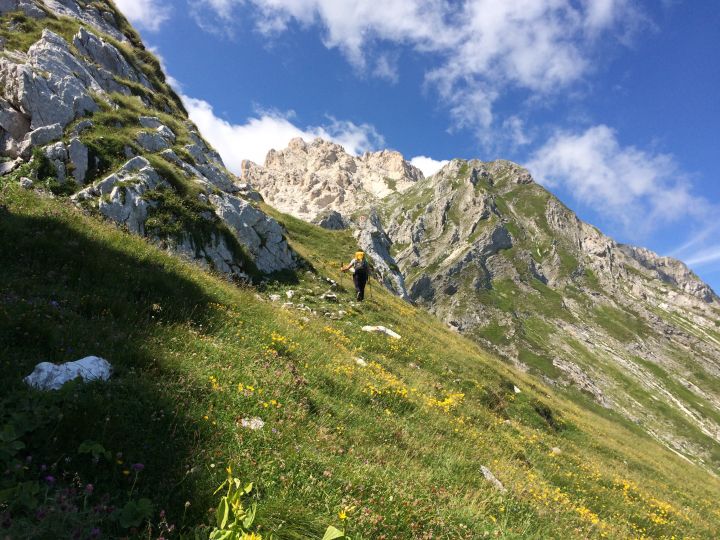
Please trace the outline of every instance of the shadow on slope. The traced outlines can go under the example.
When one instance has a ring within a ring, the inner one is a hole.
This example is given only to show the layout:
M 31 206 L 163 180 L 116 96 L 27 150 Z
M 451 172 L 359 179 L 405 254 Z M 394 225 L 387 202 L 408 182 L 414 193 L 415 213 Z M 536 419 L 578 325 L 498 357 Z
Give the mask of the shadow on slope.
M 153 341 L 172 333 L 173 324 L 208 325 L 209 296 L 177 270 L 179 265 L 171 266 L 145 252 L 134 258 L 88 226 L 85 220 L 64 220 L 62 214 L 70 210 L 47 206 L 39 200 L 21 197 L 9 208 L 0 206 L 0 379 L 3 389 L 1 424 L 26 421 L 31 416 L 53 415 L 39 419 L 39 427 L 24 436 L 25 450 L 17 456 L 31 464 L 23 480 L 34 482 L 50 474 L 67 482 L 94 483 L 97 494 L 131 492 L 135 474 L 130 464 L 142 463 L 144 467 L 134 487 L 135 497 L 151 497 L 157 512 L 164 508 L 177 518 L 185 500 L 192 500 L 193 475 L 188 475 L 185 467 L 200 441 L 206 437 L 205 429 L 189 419 L 193 381 L 183 380 L 183 375 L 153 350 Z M 93 354 L 110 360 L 115 374 L 109 383 L 70 384 L 57 392 L 44 393 L 28 389 L 21 380 L 41 361 L 64 362 L 78 359 Z M 94 461 L 77 451 L 86 440 L 98 443 L 111 453 Z M 118 234 L 115 243 L 124 241 Z

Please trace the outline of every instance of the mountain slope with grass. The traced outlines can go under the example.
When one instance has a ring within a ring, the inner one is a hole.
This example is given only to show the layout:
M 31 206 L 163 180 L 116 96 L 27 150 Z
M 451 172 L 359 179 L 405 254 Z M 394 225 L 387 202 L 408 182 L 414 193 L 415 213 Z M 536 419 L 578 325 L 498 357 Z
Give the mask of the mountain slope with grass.
M 257 503 L 255 530 L 266 538 L 319 538 L 330 524 L 356 538 L 679 538 L 711 538 L 720 524 L 718 479 L 661 446 L 637 426 L 611 410 L 577 405 L 578 391 L 548 386 L 446 328 L 439 320 L 371 283 L 368 301 L 358 306 L 334 264 L 336 249 L 354 250 L 356 242 L 348 231 L 331 232 L 268 209 L 286 228 L 290 244 L 308 266 L 289 281 L 269 281 L 262 288 L 238 287 L 81 211 L 69 202 L 30 192 L 3 178 L 1 190 L 0 243 L 13 248 L 0 250 L 0 350 L 3 362 L 1 507 L 3 534 L 12 538 L 57 538 L 100 531 L 104 537 L 164 532 L 207 535 L 220 495 L 212 495 L 231 465 L 233 475 L 254 486 L 246 504 Z M 29 390 L 21 381 L 39 360 L 65 361 L 91 354 L 110 359 L 116 372 L 108 383 L 74 384 L 49 394 Z M 386 325 L 401 334 L 401 340 L 362 331 L 364 325 Z M 483 466 L 503 487 L 486 480 Z M 338 302 L 323 296 L 332 287 Z
M 371 255 L 378 274 L 388 289 L 430 311 L 451 327 L 552 386 L 578 389 L 586 406 L 598 405 L 617 412 L 679 454 L 717 475 L 720 462 L 720 298 L 681 262 L 657 255 L 645 249 L 619 244 L 584 222 L 533 179 L 525 169 L 507 161 L 486 162 L 454 159 L 431 178 L 422 178 L 384 197 L 362 200 L 334 219 L 353 230 L 360 245 Z M 272 160 L 262 173 L 246 176 L 246 180 L 260 179 L 256 187 L 269 204 L 275 204 L 279 185 L 296 186 L 290 174 L 273 166 Z M 302 161 L 308 150 L 296 143 L 282 152 L 285 162 Z M 303 219 L 302 197 L 296 197 L 294 209 L 283 200 L 285 210 Z M 346 159 L 335 148 L 334 163 Z M 311 148 L 326 148 L 322 141 L 315 141 Z M 327 210 L 337 210 L 331 200 Z
M 718 300 L 677 263 L 616 244 L 583 225 L 513 164 L 453 161 L 443 173 L 426 180 L 394 153 L 377 153 L 354 164 L 374 170 L 363 190 L 344 186 L 348 199 L 372 192 L 375 205 L 340 216 L 340 230 L 320 228 L 263 204 L 254 190 L 231 175 L 188 118 L 153 57 L 111 1 L 11 0 L 0 3 L 0 152 L 0 382 L 0 538 L 182 538 L 307 539 L 342 536 L 354 539 L 558 538 L 713 538 L 720 527 L 718 460 L 712 432 L 717 404 L 717 358 L 712 339 Z M 91 355 L 108 359 L 114 370 L 109 382 L 71 382 L 55 393 L 31 389 L 22 381 L 40 361 L 65 362 Z M 370 284 L 366 302 L 354 303 L 351 284 L 336 263 L 361 246 L 371 254 L 384 273 Z M 610 248 L 596 259 L 567 256 L 573 243 Z M 300 184 L 312 177 L 315 161 L 300 160 L 295 171 Z M 279 194 L 287 193 L 278 177 L 262 176 Z M 378 325 L 394 330 L 400 339 L 366 329 Z M 623 364 L 635 347 L 638 373 Z M 446 272 L 440 249 L 453 267 L 465 260 L 454 275 Z M 498 320 L 496 333 L 483 332 L 485 320 Z M 663 339 L 649 312 L 665 322 Z M 401 246 L 408 233 L 416 246 Z M 637 380 L 658 385 L 647 391 Z

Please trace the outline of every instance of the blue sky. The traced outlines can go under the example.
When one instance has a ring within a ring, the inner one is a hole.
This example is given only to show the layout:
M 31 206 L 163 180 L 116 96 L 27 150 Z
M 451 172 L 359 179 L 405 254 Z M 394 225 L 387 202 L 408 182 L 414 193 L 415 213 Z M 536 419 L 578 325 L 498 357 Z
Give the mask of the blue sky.
M 715 0 L 382 0 L 115 0 L 161 59 L 195 122 L 236 173 L 243 158 L 262 163 L 268 149 L 285 147 L 290 138 L 323 136 L 341 143 L 352 153 L 393 147 L 430 174 L 450 158 L 510 159 L 528 167 L 535 177 L 583 218 L 621 242 L 635 243 L 684 260 L 704 279 L 720 292 L 720 184 L 716 164 L 720 149 L 720 3 Z

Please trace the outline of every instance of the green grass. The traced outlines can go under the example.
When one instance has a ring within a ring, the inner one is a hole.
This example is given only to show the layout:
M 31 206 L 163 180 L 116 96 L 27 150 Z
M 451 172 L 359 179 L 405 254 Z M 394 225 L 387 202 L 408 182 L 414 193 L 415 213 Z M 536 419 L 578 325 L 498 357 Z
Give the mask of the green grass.
M 347 528 L 354 538 L 476 538 L 478 534 L 514 538 L 629 537 L 644 529 L 647 537 L 711 536 L 720 519 L 713 502 L 720 493 L 719 483 L 652 442 L 607 419 L 579 407 L 479 349 L 474 343 L 447 330 L 428 314 L 393 297 L 372 283 L 369 302 L 352 308 L 348 281 L 341 283 L 341 306 L 349 315 L 337 322 L 256 299 L 257 289 L 235 287 L 110 226 L 86 216 L 67 204 L 4 184 L 0 225 L 0 251 L 0 344 L 6 415 L 30 397 L 37 407 L 62 407 L 63 416 L 53 416 L 46 427 L 22 436 L 34 463 L 48 463 L 57 478 L 75 474 L 120 505 L 128 496 L 132 478 L 120 474 L 127 463 L 145 463 L 133 493 L 151 499 L 155 524 L 160 509 L 187 531 L 207 520 L 206 510 L 214 505 L 213 487 L 224 475 L 223 468 L 231 463 L 235 474 L 257 485 L 258 519 L 264 533 L 274 532 L 279 538 L 317 538 L 343 507 L 352 507 Z M 287 229 L 291 243 L 316 272 L 299 271 L 292 289 L 325 291 L 324 276 L 340 281 L 337 264 L 356 248 L 350 231 L 330 232 L 274 212 Z M 50 396 L 28 391 L 20 381 L 39 360 L 66 361 L 92 354 L 107 357 L 116 368 L 110 383 L 73 386 Z M 77 450 L 88 439 L 124 457 L 94 465 Z M 510 491 L 504 495 L 494 491 L 478 472 L 480 463 L 489 466 Z M 404 336 L 399 342 L 359 330 L 365 324 L 385 324 Z M 261 416 L 267 425 L 258 433 L 238 427 L 240 417 Z M 654 500 L 666 502 L 671 510 L 659 516 Z M 34 513 L 16 513 L 16 519 L 34 524 Z M 104 524 L 109 535 L 122 534 L 119 524 Z M 355 355 L 373 363 L 365 369 L 354 364 Z M 265 287 L 280 291 L 288 287 L 273 281 Z M 554 445 L 563 448 L 560 456 L 549 453 Z M 183 519 L 184 501 L 192 503 Z
M 622 342 L 627 343 L 649 334 L 649 330 L 640 317 L 629 312 L 611 306 L 603 305 L 594 309 L 594 321 L 609 333 L 608 334 Z

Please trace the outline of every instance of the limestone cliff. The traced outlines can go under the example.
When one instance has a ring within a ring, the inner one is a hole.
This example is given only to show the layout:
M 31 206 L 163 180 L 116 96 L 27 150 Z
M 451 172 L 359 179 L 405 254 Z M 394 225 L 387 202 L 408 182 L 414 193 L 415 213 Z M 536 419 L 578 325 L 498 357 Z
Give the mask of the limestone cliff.
M 293 267 L 296 259 L 283 237 L 281 227 L 243 197 L 242 185 L 226 169 L 219 155 L 207 144 L 189 119 L 177 95 L 167 86 L 158 62 L 144 47 L 141 40 L 111 2 L 3 0 L 0 4 L 0 150 L 0 174 L 10 174 L 60 195 L 69 195 L 80 205 L 200 263 L 233 277 L 244 278 L 256 272 L 268 273 Z

